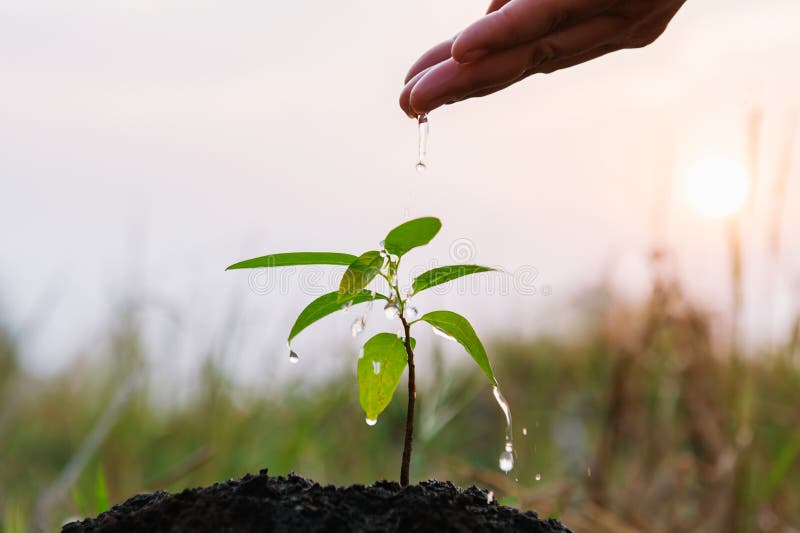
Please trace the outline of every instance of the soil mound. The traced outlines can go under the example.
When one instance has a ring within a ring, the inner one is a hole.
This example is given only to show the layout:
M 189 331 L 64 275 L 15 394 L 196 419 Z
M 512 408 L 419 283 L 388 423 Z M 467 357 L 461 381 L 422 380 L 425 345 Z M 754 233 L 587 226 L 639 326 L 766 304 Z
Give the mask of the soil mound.
M 556 519 L 541 520 L 534 511 L 523 512 L 492 502 L 487 504 L 487 492 L 475 487 L 460 489 L 449 482 L 429 481 L 402 488 L 398 483 L 383 481 L 369 486 L 355 485 L 348 487 L 322 486 L 312 481 L 293 474 L 283 477 L 270 477 L 264 469 L 257 475 L 248 475 L 202 488 L 187 489 L 175 495 L 163 491 L 137 495 L 94 518 L 65 524 L 62 533 L 97 532 L 213 532 L 429 532 L 570 532 Z

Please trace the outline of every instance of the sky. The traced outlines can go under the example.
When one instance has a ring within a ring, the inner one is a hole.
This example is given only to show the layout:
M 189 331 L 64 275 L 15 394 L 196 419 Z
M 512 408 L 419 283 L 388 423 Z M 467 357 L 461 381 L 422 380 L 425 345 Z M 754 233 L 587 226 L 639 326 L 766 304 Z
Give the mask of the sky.
M 673 248 L 689 296 L 722 316 L 730 306 L 726 222 L 703 217 L 686 206 L 680 179 L 694 159 L 719 151 L 746 160 L 748 119 L 755 109 L 761 114 L 758 187 L 743 217 L 746 258 L 746 336 L 757 344 L 784 335 L 796 311 L 800 285 L 799 142 L 788 143 L 800 102 L 799 35 L 787 21 L 800 20 L 800 5 L 794 0 L 689 0 L 662 37 L 650 47 L 616 53 L 568 71 L 531 78 L 497 95 L 436 110 L 430 117 L 429 172 L 415 173 L 416 127 L 396 105 L 405 72 L 420 53 L 482 15 L 483 1 L 412 0 L 400 3 L 358 1 L 248 2 L 49 2 L 0 0 L 0 317 L 23 335 L 24 363 L 42 374 L 59 370 L 101 339 L 125 302 L 133 302 L 168 373 L 189 373 L 209 346 L 225 347 L 230 372 L 242 379 L 263 379 L 288 370 L 284 336 L 302 305 L 335 286 L 335 270 L 264 275 L 222 271 L 231 262 L 267 253 L 298 250 L 358 252 L 375 247 L 387 230 L 412 216 L 440 216 L 444 229 L 431 246 L 409 254 L 409 263 L 442 264 L 458 259 L 501 267 L 510 275 L 506 289 L 497 277 L 470 288 L 426 296 L 419 306 L 459 309 L 486 336 L 570 331 L 588 287 L 608 278 L 623 296 L 635 300 L 645 293 L 649 276 L 644 257 L 655 242 Z M 772 190 L 785 152 L 792 156 L 780 255 L 771 256 L 764 237 L 775 204 Z M 332 319 L 298 341 L 301 358 L 335 345 L 357 352 L 357 342 L 349 337 L 349 316 Z M 376 313 L 369 331 L 392 328 Z

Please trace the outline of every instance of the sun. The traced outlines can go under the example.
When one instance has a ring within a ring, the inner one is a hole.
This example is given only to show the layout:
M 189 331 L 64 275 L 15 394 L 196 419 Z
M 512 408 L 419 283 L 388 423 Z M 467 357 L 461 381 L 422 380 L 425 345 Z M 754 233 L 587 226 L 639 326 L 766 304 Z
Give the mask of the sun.
M 684 189 L 689 205 L 699 214 L 713 218 L 725 218 L 731 216 L 741 209 L 747 198 L 749 191 L 749 182 L 747 172 L 741 160 L 729 154 L 711 154 L 694 161 L 688 168 L 684 178 Z

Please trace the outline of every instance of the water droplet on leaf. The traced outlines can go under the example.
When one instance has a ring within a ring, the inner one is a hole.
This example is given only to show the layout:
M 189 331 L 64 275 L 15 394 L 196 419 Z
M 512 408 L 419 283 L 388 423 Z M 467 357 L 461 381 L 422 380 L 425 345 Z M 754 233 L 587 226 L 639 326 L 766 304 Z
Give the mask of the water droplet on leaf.
M 372 362 L 374 375 L 375 374 L 380 374 L 381 370 L 381 361 L 377 361 L 373 360 Z
M 541 481 L 541 477 L 542 477 L 540 473 L 537 473 L 535 476 L 535 480 L 537 481 Z
M 451 341 L 456 341 L 456 339 L 452 336 L 435 326 L 431 326 L 433 331 L 435 334 L 440 336 Z
M 377 422 L 377 419 L 375 419 L 365 418 L 365 421 L 368 426 L 375 426 Z
M 523 428 L 522 431 L 523 435 L 527 436 L 528 433 L 527 428 Z

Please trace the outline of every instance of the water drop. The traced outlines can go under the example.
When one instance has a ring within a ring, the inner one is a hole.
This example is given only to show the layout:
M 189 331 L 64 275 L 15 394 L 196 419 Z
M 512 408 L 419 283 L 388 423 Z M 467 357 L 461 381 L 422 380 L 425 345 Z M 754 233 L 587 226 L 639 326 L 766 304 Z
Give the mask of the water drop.
M 364 329 L 366 324 L 366 314 L 365 314 L 355 320 L 352 324 L 351 329 L 352 336 L 355 337 L 359 335 Z
M 427 114 L 422 114 L 417 116 L 418 124 L 418 161 L 416 165 L 416 170 L 421 173 L 428 169 L 425 163 L 427 152 L 427 145 L 429 133 L 429 123 Z
M 413 319 L 419 316 L 419 312 L 417 308 L 412 306 L 411 306 L 407 308 L 406 312 L 407 318 L 409 318 Z
M 381 361 L 377 361 L 373 360 L 372 362 L 373 370 L 374 374 L 378 375 L 381 371 Z
M 372 426 L 376 425 L 377 421 L 377 419 L 375 419 L 365 418 L 365 421 L 368 426 Z
M 456 339 L 452 336 L 435 326 L 431 326 L 433 331 L 435 334 L 440 336 L 451 341 L 456 341 Z
M 494 500 L 494 492 L 490 490 L 487 494 L 486 499 L 487 504 L 491 504 Z
M 299 357 L 297 353 L 292 350 L 290 350 L 289 359 L 290 363 L 294 364 L 298 363 L 299 359 Z
M 506 421 L 506 429 L 504 450 L 500 456 L 500 468 L 505 472 L 509 472 L 514 467 L 513 446 L 513 439 L 512 422 L 509 404 L 500 392 L 499 387 L 495 386 L 492 390 L 493 394 L 505 417 Z
M 523 435 L 527 436 L 528 433 L 527 428 L 523 428 L 522 431 Z
M 504 415 L 506 419 L 507 425 L 507 441 L 510 442 L 511 440 L 510 436 L 512 422 L 509 404 L 500 391 L 499 387 L 494 386 L 492 390 L 494 396 Z
M 535 476 L 535 480 L 537 481 L 541 481 L 541 477 L 542 477 L 540 473 L 537 473 Z
M 397 305 L 393 301 L 389 301 L 384 308 L 385 315 L 387 319 L 393 319 L 397 317 L 399 313 L 399 309 Z
M 501 454 L 499 458 L 499 467 L 502 471 L 507 473 L 511 471 L 514 466 L 514 462 L 513 453 L 508 451 L 504 450 Z

